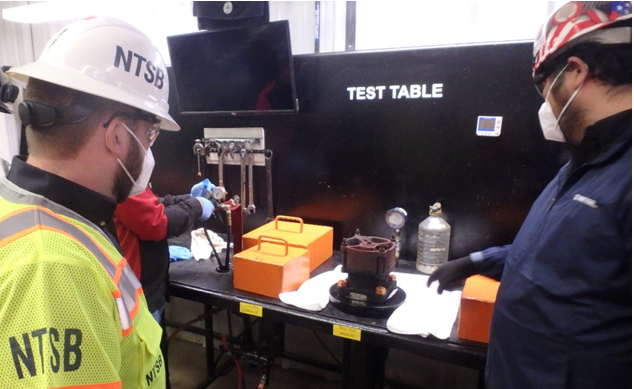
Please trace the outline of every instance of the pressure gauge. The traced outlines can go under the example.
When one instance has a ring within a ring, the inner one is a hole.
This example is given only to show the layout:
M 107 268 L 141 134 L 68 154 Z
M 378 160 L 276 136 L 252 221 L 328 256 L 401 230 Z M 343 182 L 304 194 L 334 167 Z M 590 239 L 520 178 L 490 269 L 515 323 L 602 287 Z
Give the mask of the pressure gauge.
M 216 186 L 212 191 L 212 197 L 216 200 L 220 201 L 224 200 L 226 193 L 227 193 L 224 187 Z
M 397 207 L 391 209 L 386 212 L 386 221 L 389 226 L 394 229 L 399 229 L 403 227 L 406 221 L 407 217 L 407 213 L 404 209 Z

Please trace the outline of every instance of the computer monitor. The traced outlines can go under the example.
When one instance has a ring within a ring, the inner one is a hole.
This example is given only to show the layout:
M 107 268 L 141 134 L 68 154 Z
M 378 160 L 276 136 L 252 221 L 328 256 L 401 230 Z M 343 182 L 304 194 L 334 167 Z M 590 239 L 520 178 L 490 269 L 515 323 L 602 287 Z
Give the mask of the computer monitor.
M 181 114 L 258 114 L 297 113 L 297 105 L 292 54 L 288 21 L 284 20 L 266 24 L 218 31 L 204 31 L 167 37 L 179 110 Z

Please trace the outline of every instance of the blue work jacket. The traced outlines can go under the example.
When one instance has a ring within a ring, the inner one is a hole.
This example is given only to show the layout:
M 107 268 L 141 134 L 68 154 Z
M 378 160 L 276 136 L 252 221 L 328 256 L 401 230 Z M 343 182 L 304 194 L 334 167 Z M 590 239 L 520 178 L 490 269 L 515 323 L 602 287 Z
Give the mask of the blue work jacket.
M 629 110 L 597 122 L 586 130 L 595 134 L 610 131 L 616 134 L 607 147 L 590 160 L 571 169 L 571 162 L 564 166 L 536 200 L 512 245 L 484 250 L 478 263 L 484 275 L 502 276 L 492 319 L 486 374 L 486 386 L 491 389 L 528 388 L 546 388 L 611 389 L 632 387 L 632 350 L 631 345 L 632 323 L 632 147 L 632 116 Z

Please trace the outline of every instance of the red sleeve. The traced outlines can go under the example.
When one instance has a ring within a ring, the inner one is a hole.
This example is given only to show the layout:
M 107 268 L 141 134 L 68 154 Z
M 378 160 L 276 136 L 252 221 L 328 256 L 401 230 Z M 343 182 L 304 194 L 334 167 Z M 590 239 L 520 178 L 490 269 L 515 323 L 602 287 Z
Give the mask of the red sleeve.
M 141 240 L 148 241 L 159 241 L 165 239 L 167 235 L 168 221 L 164 211 L 164 207 L 150 189 L 147 187 L 143 193 L 130 197 L 118 205 L 115 211 L 114 217 L 128 229 L 135 233 Z
M 123 225 L 117 218 L 114 219 L 116 228 L 117 236 L 123 254 L 132 270 L 140 281 L 141 276 L 141 265 L 139 241 L 137 235 Z

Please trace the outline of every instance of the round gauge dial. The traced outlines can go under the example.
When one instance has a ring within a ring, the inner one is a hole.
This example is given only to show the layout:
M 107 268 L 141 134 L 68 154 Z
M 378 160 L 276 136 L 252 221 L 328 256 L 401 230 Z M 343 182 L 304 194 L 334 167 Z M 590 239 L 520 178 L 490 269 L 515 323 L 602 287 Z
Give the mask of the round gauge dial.
M 389 226 L 394 229 L 399 229 L 403 227 L 407 219 L 407 215 L 406 211 L 401 208 L 396 207 L 391 209 L 386 212 L 386 221 Z
M 226 190 L 222 187 L 218 186 L 212 190 L 212 197 L 217 200 L 221 202 L 224 198 L 226 194 Z

